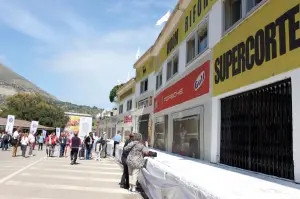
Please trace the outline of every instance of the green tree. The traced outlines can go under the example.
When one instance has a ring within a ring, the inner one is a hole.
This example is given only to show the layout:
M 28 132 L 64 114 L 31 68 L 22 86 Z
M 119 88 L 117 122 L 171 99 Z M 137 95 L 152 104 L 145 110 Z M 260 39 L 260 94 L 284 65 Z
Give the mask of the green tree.
M 34 120 L 39 121 L 39 124 L 50 127 L 59 127 L 64 128 L 68 121 L 68 117 L 64 113 L 63 109 L 57 106 L 54 102 L 43 97 L 41 95 L 25 93 L 20 93 L 13 96 L 7 98 L 6 103 L 5 101 L 5 106 L 0 113 L 2 117 L 7 117 L 8 114 L 14 115 L 18 119 L 30 121 Z
M 122 84 L 114 86 L 110 92 L 109 98 L 110 100 L 110 102 L 116 102 L 117 100 L 116 101 L 117 93 L 118 89 L 124 85 L 125 84 Z

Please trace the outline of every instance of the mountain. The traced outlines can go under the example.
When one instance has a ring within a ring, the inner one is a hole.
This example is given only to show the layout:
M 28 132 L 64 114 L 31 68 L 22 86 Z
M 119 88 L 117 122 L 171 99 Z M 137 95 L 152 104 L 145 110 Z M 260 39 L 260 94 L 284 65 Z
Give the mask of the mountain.
M 43 96 L 52 102 L 53 102 L 63 109 L 66 112 L 73 112 L 93 115 L 94 116 L 101 112 L 103 109 L 95 107 L 91 107 L 83 105 L 78 105 L 67 102 L 62 102 L 52 95 L 41 89 L 34 84 L 18 74 L 14 72 L 0 63 L 0 109 L 1 107 L 5 101 L 5 97 L 13 95 L 22 92 L 26 92 L 39 94 Z
M 8 68 L 1 64 L 0 65 L 0 103 L 1 105 L 4 101 L 6 96 L 14 95 L 15 94 L 21 92 L 38 93 L 44 97 L 56 100 L 56 98 L 50 94 L 44 91 L 23 77 L 14 72 Z

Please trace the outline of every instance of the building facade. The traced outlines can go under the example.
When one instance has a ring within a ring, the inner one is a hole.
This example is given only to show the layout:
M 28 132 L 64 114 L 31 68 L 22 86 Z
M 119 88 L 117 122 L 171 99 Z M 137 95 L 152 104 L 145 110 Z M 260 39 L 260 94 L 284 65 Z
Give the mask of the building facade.
M 118 103 L 118 107 L 117 111 L 118 111 L 117 121 L 116 130 L 122 137 L 122 141 L 123 141 L 127 138 L 128 138 L 129 134 L 135 131 L 135 122 L 134 118 L 135 106 L 135 79 L 133 78 L 124 84 L 117 92 Z
M 300 25 L 299 0 L 283 1 L 279 0 L 186 0 L 178 3 L 161 33 L 151 48 L 135 63 L 136 75 L 135 97 L 136 103 L 135 118 L 138 132 L 143 133 L 153 147 L 160 150 L 252 171 L 295 181 L 300 183 L 299 131 L 300 127 L 299 118 L 300 106 L 297 102 L 300 98 L 300 92 L 297 86 L 300 80 L 300 59 L 296 56 L 300 54 Z M 145 132 L 146 124 L 148 122 L 148 136 Z

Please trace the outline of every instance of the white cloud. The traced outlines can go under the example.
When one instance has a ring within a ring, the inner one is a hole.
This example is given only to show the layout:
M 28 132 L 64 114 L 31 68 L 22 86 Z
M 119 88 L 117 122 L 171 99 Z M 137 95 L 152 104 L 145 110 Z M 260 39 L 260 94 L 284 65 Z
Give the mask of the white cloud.
M 0 4 L 0 20 L 12 28 L 40 41 L 33 47 L 38 51 L 36 60 L 38 64 L 46 70 L 46 73 L 52 74 L 60 78 L 53 80 L 59 82 L 59 86 L 54 94 L 60 99 L 80 104 L 97 105 L 101 107 L 108 107 L 112 106 L 108 99 L 110 89 L 116 84 L 118 79 L 123 81 L 127 79 L 128 71 L 133 77 L 135 74 L 133 67 L 137 49 L 141 47 L 141 53 L 145 52 L 155 40 L 161 29 L 155 26 L 155 20 L 151 26 L 145 25 L 141 27 L 128 27 L 105 33 L 95 25 L 87 23 L 85 19 L 70 10 L 60 8 L 63 12 L 56 11 L 55 16 L 55 20 L 59 20 L 60 26 L 44 20 L 42 16 L 35 16 L 36 13 L 14 5 Z M 142 3 L 138 0 L 135 0 L 130 3 L 136 7 L 159 6 L 166 8 L 176 0 L 164 1 L 147 0 Z M 119 6 L 120 13 L 124 4 L 120 2 L 114 6 L 115 10 Z

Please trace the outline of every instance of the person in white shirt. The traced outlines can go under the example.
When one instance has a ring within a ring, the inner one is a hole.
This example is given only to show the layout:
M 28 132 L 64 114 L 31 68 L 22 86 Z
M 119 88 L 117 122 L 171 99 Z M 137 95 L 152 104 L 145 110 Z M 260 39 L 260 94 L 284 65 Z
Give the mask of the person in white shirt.
M 22 138 L 21 140 L 21 144 L 22 156 L 25 157 L 27 147 L 29 143 L 28 134 L 29 133 L 25 133 Z
M 29 156 L 30 156 L 34 155 L 32 154 L 33 148 L 33 146 L 35 142 L 35 138 L 33 134 L 31 132 L 28 137 L 29 145 Z
M 13 145 L 12 153 L 12 157 L 16 157 L 17 150 L 18 146 L 19 142 L 18 144 L 19 133 L 21 130 L 21 129 L 19 126 L 15 132 L 14 131 L 12 138 L 13 136 L 12 141 L 12 147 Z

